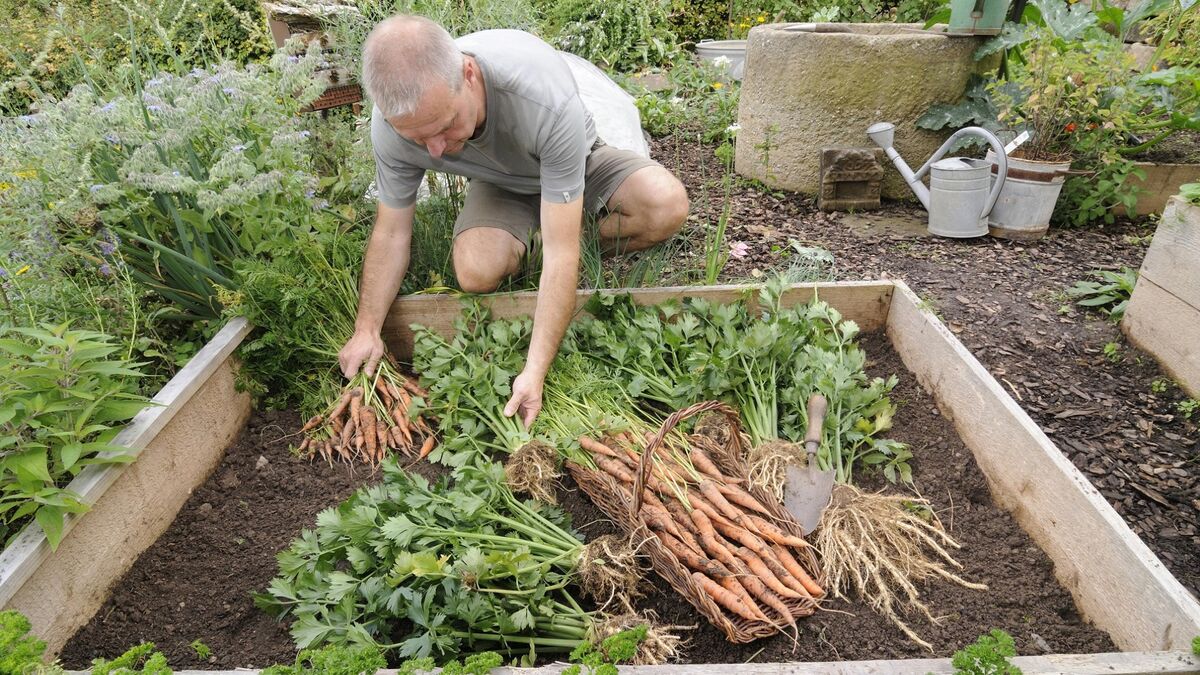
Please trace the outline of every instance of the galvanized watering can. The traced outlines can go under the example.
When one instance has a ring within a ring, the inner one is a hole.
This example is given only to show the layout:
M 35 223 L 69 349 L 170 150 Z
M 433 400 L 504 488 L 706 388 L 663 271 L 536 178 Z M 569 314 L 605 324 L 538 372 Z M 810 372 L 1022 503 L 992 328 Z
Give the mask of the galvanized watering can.
M 956 131 L 917 172 L 913 172 L 893 147 L 895 125 L 881 121 L 869 127 L 867 133 L 871 140 L 881 147 L 929 213 L 929 232 L 939 236 L 958 238 L 969 238 L 988 234 L 988 217 L 1002 189 L 1007 173 L 1007 155 L 1003 146 L 996 136 L 981 127 L 968 127 Z M 984 138 L 991 146 L 997 159 L 998 171 L 993 184 L 991 174 L 991 161 L 959 157 L 941 158 L 961 138 L 972 135 Z M 930 187 L 926 188 L 921 180 L 926 173 L 930 173 Z

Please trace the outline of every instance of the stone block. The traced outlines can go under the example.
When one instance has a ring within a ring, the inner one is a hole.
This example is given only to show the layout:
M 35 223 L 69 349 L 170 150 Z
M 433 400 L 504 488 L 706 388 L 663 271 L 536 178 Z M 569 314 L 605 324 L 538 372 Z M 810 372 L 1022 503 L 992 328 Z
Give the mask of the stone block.
M 896 124 L 895 147 L 913 166 L 920 166 L 951 133 L 917 129 L 916 120 L 934 104 L 959 102 L 971 75 L 995 69 L 996 59 L 973 60 L 973 53 L 987 38 L 948 35 L 913 24 L 807 24 L 811 31 L 799 30 L 804 24 L 765 24 L 751 29 L 739 106 L 739 133 L 735 161 L 737 172 L 771 186 L 817 196 L 820 191 L 820 149 L 830 147 L 862 147 L 870 144 L 865 129 L 875 122 L 886 121 Z M 891 166 L 885 166 L 881 189 L 884 198 L 915 200 L 900 174 Z
M 880 207 L 881 183 L 884 173 L 883 167 L 886 156 L 881 148 L 826 148 L 821 151 L 820 176 L 820 192 L 818 196 L 818 208 L 823 211 L 839 211 L 876 209 Z

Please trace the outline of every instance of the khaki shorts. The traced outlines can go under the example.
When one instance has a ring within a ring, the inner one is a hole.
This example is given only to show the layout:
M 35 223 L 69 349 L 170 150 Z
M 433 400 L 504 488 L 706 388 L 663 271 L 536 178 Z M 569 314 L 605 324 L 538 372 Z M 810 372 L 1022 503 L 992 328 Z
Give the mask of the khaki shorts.
M 463 231 L 478 227 L 493 227 L 509 232 L 528 249 L 532 237 L 540 222 L 540 195 L 522 195 L 510 192 L 492 184 L 474 180 L 469 183 L 463 207 L 455 223 L 453 233 L 455 237 Z M 598 140 L 586 160 L 583 202 L 585 212 L 601 217 L 607 215 L 607 203 L 627 177 L 639 169 L 661 164 L 633 152 L 609 146 Z

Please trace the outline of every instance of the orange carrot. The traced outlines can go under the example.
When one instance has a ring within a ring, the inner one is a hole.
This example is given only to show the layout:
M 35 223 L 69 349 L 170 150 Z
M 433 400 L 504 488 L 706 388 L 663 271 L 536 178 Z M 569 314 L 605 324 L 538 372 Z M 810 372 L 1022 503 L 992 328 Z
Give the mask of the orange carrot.
M 407 412 L 398 404 L 392 414 L 399 433 L 405 440 L 409 446 L 413 443 L 411 432 L 409 428 L 409 422 L 407 418 Z
M 766 623 L 773 624 L 769 617 L 764 613 L 751 596 L 738 576 L 718 562 L 713 561 L 713 566 L 719 569 L 719 575 L 709 575 L 728 591 L 738 595 L 749 608 L 757 614 L 759 619 Z
M 757 577 L 739 560 L 740 564 L 733 569 L 734 574 L 740 575 L 736 578 L 749 593 L 772 609 L 777 614 L 789 625 L 795 626 L 795 619 L 785 603 L 775 594 L 768 589 L 763 581 Z
M 363 393 L 361 388 L 356 388 L 351 391 L 350 414 L 350 418 L 360 430 L 364 422 L 360 419 L 362 407 Z
M 309 419 L 303 426 L 300 431 L 303 433 L 310 431 L 318 426 L 322 422 L 324 418 L 318 414 Z
M 582 449 L 594 455 L 598 454 L 607 457 L 618 460 L 623 460 L 620 454 L 608 446 L 589 437 L 581 436 L 578 440 Z
M 761 536 L 765 539 L 777 544 L 799 548 L 809 547 L 811 545 L 800 537 L 790 535 L 775 525 L 763 519 L 751 514 L 747 514 L 743 517 L 748 526 L 752 526 L 757 532 Z
M 825 592 L 822 587 L 818 585 L 796 560 L 784 546 L 774 545 L 772 549 L 782 565 L 795 579 L 801 583 L 810 595 L 814 598 L 820 598 L 824 596 Z
M 382 457 L 383 450 L 390 445 L 386 426 L 381 422 L 377 420 L 376 425 L 377 444 L 376 453 L 377 456 Z
M 702 480 L 699 485 L 701 493 L 707 501 L 717 508 L 720 513 L 727 518 L 735 522 L 739 520 L 742 514 L 737 508 L 730 504 L 717 488 L 716 483 L 710 480 Z
M 423 459 L 427 457 L 433 449 L 435 445 L 435 437 L 431 434 L 424 439 L 418 455 L 418 459 Z
M 772 515 L 759 501 L 746 491 L 739 487 L 717 483 L 716 488 L 728 501 L 751 511 L 754 511 L 769 517 Z
M 340 439 L 340 445 L 344 447 L 348 447 L 352 440 L 357 428 L 357 424 L 354 418 L 350 418 L 342 431 Z
M 639 514 L 646 523 L 652 530 L 663 531 L 675 537 L 681 537 L 682 535 L 667 511 L 660 506 L 657 506 L 647 501 L 642 501 L 641 510 Z
M 401 384 L 404 390 L 415 396 L 424 398 L 428 396 L 427 392 L 406 376 L 401 378 Z
M 683 565 L 689 568 L 716 577 L 716 570 L 714 566 L 714 562 L 697 553 L 690 550 L 678 540 L 668 534 L 658 533 L 658 539 Z
M 347 390 L 333 409 L 329 414 L 329 418 L 332 420 L 340 417 L 346 410 L 349 406 L 352 395 L 352 390 Z
M 680 524 L 682 528 L 692 533 L 697 531 L 695 526 L 682 503 L 675 499 L 668 499 L 664 504 L 667 509 L 671 514 L 676 522 Z
M 700 509 L 694 509 L 690 514 L 692 519 L 699 531 L 699 540 L 703 548 L 713 557 L 723 563 L 731 564 L 734 559 L 734 555 L 717 536 L 710 520 Z
M 735 552 L 748 568 L 775 593 L 784 597 L 796 599 L 806 597 L 788 586 L 773 572 L 763 560 L 752 551 L 744 547 L 738 547 Z M 737 567 L 736 562 L 730 566 Z
M 635 478 L 625 468 L 622 464 L 614 460 L 601 456 L 599 457 L 594 457 L 594 461 L 600 469 L 621 481 L 630 485 L 634 484 Z
M 341 417 L 330 417 L 330 423 L 334 437 L 340 437 L 341 434 L 344 427 L 344 423 Z
M 731 541 L 735 541 L 753 551 L 761 557 L 766 557 L 771 555 L 767 544 L 760 538 L 752 532 L 736 523 L 721 519 L 712 519 L 713 526 L 723 536 Z
M 717 509 L 699 495 L 693 492 L 689 492 L 687 496 L 689 501 L 694 509 L 698 509 L 704 512 L 710 518 L 724 518 Z
M 725 477 L 720 470 L 708 455 L 698 448 L 692 447 L 689 454 L 693 466 L 708 477 L 717 481 L 723 482 Z
M 297 455 L 302 454 L 309 446 L 312 439 L 307 437 L 302 440 L 296 451 Z
M 698 572 L 693 572 L 691 576 L 695 583 L 711 598 L 720 606 L 743 618 L 754 621 L 759 619 L 756 615 L 737 594 L 730 592 L 708 577 Z
M 394 401 L 400 401 L 401 398 L 400 391 L 389 379 L 385 384 L 389 393 Z

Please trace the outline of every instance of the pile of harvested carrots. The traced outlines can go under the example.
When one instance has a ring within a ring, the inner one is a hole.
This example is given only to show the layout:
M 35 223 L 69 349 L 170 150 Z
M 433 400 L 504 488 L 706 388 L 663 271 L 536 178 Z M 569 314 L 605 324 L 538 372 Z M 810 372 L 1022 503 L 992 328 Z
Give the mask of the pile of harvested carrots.
M 326 414 L 318 414 L 309 419 L 300 430 L 306 435 L 298 447 L 298 453 L 310 458 L 319 457 L 331 464 L 337 459 L 347 463 L 362 462 L 374 467 L 378 467 L 390 449 L 423 460 L 436 446 L 436 438 L 430 425 L 419 415 L 409 419 L 413 396 L 425 397 L 426 393 L 412 380 L 400 373 L 381 372 L 375 377 L 355 378 Z
M 693 583 L 721 607 L 739 618 L 764 622 L 776 627 L 795 626 L 795 616 L 786 603 L 790 600 L 807 600 L 810 608 L 826 593 L 797 560 L 812 557 L 792 554 L 809 546 L 802 538 L 789 534 L 771 521 L 777 517 L 741 486 L 745 480 L 724 474 L 704 448 L 706 437 L 675 435 L 656 448 L 649 464 L 638 515 L 658 541 L 690 572 Z M 617 482 L 628 504 L 636 504 L 633 493 L 646 442 L 636 442 L 628 432 L 599 441 L 585 437 L 578 439 L 596 467 Z

